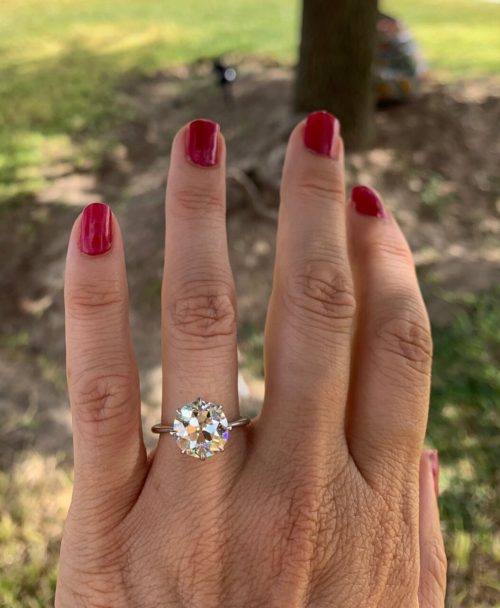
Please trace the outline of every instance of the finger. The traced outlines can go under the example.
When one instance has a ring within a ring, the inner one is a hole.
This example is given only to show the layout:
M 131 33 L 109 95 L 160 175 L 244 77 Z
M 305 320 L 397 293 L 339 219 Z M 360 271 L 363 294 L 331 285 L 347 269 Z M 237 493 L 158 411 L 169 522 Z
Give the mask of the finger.
M 128 299 L 123 247 L 119 227 L 108 206 L 102 203 L 92 203 L 75 222 L 70 238 L 65 273 L 65 301 L 67 373 L 73 423 L 75 466 L 75 493 L 82 487 L 85 498 L 104 501 L 113 493 L 117 512 L 131 500 L 142 482 L 146 464 L 146 455 L 142 438 L 138 373 L 132 348 L 128 318 Z
M 420 496 L 419 503 L 420 507 L 419 524 L 420 566 L 419 597 L 419 608 L 439 608 L 444 606 L 445 597 L 447 564 L 440 524 L 439 512 L 437 499 L 438 479 L 438 455 L 436 450 L 425 450 L 421 456 L 420 467 Z
M 295 128 L 290 138 L 283 172 L 274 282 L 266 327 L 265 349 L 266 397 L 261 424 L 275 439 L 278 432 L 286 433 L 286 443 L 292 453 L 291 440 L 300 449 L 310 450 L 312 444 L 304 439 L 311 432 L 320 453 L 324 442 L 330 446 L 327 453 L 331 454 L 332 446 L 345 445 L 344 425 L 345 405 L 348 386 L 351 328 L 355 305 L 346 246 L 343 148 L 337 119 L 324 111 L 312 114 Z M 283 444 L 277 438 L 274 443 L 279 450 Z
M 228 255 L 225 214 L 225 145 L 217 124 L 207 120 L 197 120 L 180 130 L 173 143 L 166 198 L 166 247 L 162 298 L 163 404 L 163 422 L 171 424 L 178 407 L 199 397 L 222 405 L 229 419 L 238 417 L 237 383 L 236 304 L 234 285 Z M 164 442 L 177 448 L 171 440 L 160 443 L 159 453 Z
M 405 239 L 395 221 L 384 207 L 380 198 L 374 191 L 364 187 L 355 187 L 352 194 L 352 201 L 348 209 L 348 227 L 351 262 L 354 276 L 358 310 L 355 337 L 348 418 L 348 439 L 351 453 L 358 467 L 370 483 L 384 483 L 384 475 L 388 472 L 394 473 L 395 466 L 402 471 L 416 471 L 426 426 L 429 395 L 432 346 L 428 318 L 419 288 L 411 254 Z

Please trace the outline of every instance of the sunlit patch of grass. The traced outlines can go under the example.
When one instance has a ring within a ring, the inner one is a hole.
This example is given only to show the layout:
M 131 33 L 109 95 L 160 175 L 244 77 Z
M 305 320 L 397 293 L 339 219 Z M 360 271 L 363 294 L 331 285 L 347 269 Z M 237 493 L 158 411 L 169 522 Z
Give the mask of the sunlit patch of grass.
M 39 175 L 43 140 L 62 134 L 81 144 L 98 139 L 100 143 L 92 146 L 103 154 L 113 145 L 114 128 L 133 117 L 132 110 L 119 91 L 122 78 L 132 73 L 150 74 L 161 68 L 227 53 L 269 55 L 290 63 L 296 59 L 301 3 L 284 0 L 207 0 L 185 0 L 167 5 L 161 0 L 130 1 L 122 0 L 88 0 L 84 3 L 61 0 L 46 2 L 39 0 L 3 0 L 0 30 L 0 202 L 38 190 L 44 183 Z M 383 8 L 408 22 L 434 68 L 442 74 L 459 76 L 498 72 L 500 54 L 496 24 L 500 18 L 500 7 L 475 0 L 423 0 L 417 3 L 406 0 L 386 0 Z
M 23 456 L 9 473 L 0 472 L 0 605 L 10 608 L 37 608 L 53 605 L 53 597 L 55 586 L 59 545 L 63 523 L 69 504 L 71 493 L 71 476 L 58 466 L 57 458 L 53 456 L 45 458 L 35 453 L 28 453 Z
M 116 91 L 119 73 L 113 56 L 93 54 L 84 47 L 75 45 L 63 55 L 42 63 L 29 72 L 13 68 L 3 69 L 0 63 L 0 97 L 2 101 L 0 116 L 0 201 L 15 197 L 35 191 L 44 185 L 43 168 L 48 166 L 59 148 L 71 149 L 75 164 L 78 159 L 78 149 L 86 150 L 88 155 L 89 144 L 96 141 L 101 155 L 114 145 L 113 130 L 117 125 L 133 116 L 128 105 Z
M 500 20 L 500 5 L 491 3 L 481 2 L 477 0 L 441 0 L 437 3 L 433 0 L 421 0 L 417 2 L 410 0 L 382 0 L 382 8 L 390 13 L 403 19 L 410 27 L 429 61 L 431 68 L 438 71 L 441 77 L 456 77 L 460 78 L 487 73 L 498 73 L 500 62 L 500 41 L 498 24 Z
M 497 471 L 500 443 L 498 432 L 500 420 L 500 309 L 498 305 L 500 290 L 496 289 L 475 295 L 470 293 L 462 302 L 456 296 L 445 294 L 456 313 L 453 321 L 446 327 L 434 327 L 435 356 L 432 397 L 428 431 L 429 440 L 439 451 L 442 468 L 442 489 L 440 504 L 449 560 L 450 592 L 455 600 L 450 606 L 474 607 L 481 605 L 479 600 L 500 601 L 500 592 L 491 585 L 496 578 L 496 559 L 500 537 L 495 531 L 499 529 L 500 521 L 497 505 L 498 476 Z

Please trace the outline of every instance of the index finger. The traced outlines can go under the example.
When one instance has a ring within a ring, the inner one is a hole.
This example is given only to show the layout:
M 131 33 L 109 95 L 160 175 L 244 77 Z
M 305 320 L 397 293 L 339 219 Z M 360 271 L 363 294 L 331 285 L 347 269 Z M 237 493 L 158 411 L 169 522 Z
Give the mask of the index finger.
M 75 478 L 75 491 L 82 489 L 84 496 L 95 503 L 108 500 L 109 492 L 114 488 L 118 497 L 123 489 L 123 500 L 131 496 L 129 482 L 140 484 L 146 467 L 146 455 L 142 437 L 138 372 L 132 347 L 128 319 L 128 296 L 123 248 L 119 226 L 109 207 L 101 202 L 88 205 L 74 225 L 68 247 L 65 275 L 65 304 L 67 375 L 73 422 Z

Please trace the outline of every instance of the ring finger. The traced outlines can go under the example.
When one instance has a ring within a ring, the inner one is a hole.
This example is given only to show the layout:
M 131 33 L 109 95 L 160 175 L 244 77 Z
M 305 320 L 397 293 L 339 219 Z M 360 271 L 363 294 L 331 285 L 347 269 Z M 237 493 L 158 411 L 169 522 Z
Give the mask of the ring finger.
M 279 449 L 288 446 L 282 454 L 286 462 L 291 454 L 298 454 L 298 463 L 303 463 L 303 450 L 307 451 L 311 463 L 311 446 L 316 449 L 320 459 L 334 450 L 336 454 L 335 462 L 341 466 L 346 462 L 347 450 L 343 451 L 344 459 L 339 448 L 345 445 L 344 420 L 349 378 L 349 366 L 352 320 L 354 313 L 354 300 L 346 241 L 343 150 L 338 121 L 327 112 L 315 112 L 294 130 L 289 142 L 283 175 L 274 282 L 266 328 L 265 356 L 266 370 L 266 401 L 262 418 L 263 435 L 266 439 L 269 431 L 275 438 L 281 428 L 287 437 L 266 443 Z

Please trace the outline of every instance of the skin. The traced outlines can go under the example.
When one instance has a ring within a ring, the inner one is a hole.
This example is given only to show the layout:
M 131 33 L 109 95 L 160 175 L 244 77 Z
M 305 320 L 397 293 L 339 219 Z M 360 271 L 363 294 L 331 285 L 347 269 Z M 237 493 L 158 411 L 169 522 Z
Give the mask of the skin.
M 73 496 L 62 543 L 56 607 L 322 608 L 331 607 L 438 608 L 444 606 L 446 566 L 430 460 L 422 450 L 428 411 L 432 344 L 428 319 L 415 274 L 410 250 L 393 216 L 378 218 L 359 214 L 345 198 L 343 147 L 340 139 L 334 157 L 318 155 L 303 146 L 303 121 L 290 136 L 283 176 L 274 281 L 266 325 L 265 348 L 266 395 L 262 415 L 249 426 L 233 430 L 225 451 L 204 462 L 181 454 L 172 436 L 161 435 L 155 452 L 148 457 L 142 439 L 139 383 L 128 323 L 127 283 L 119 223 L 113 217 L 113 245 L 105 255 L 90 257 L 78 248 L 81 217 L 76 220 L 69 242 L 65 284 L 68 380 L 74 427 L 75 479 Z M 223 405 L 230 420 L 239 417 L 237 387 L 236 300 L 227 249 L 225 218 L 225 143 L 220 134 L 216 166 L 198 167 L 186 155 L 187 127 L 182 128 L 173 143 L 166 198 L 166 240 L 162 306 L 163 393 L 162 422 L 170 424 L 179 405 L 200 397 Z

